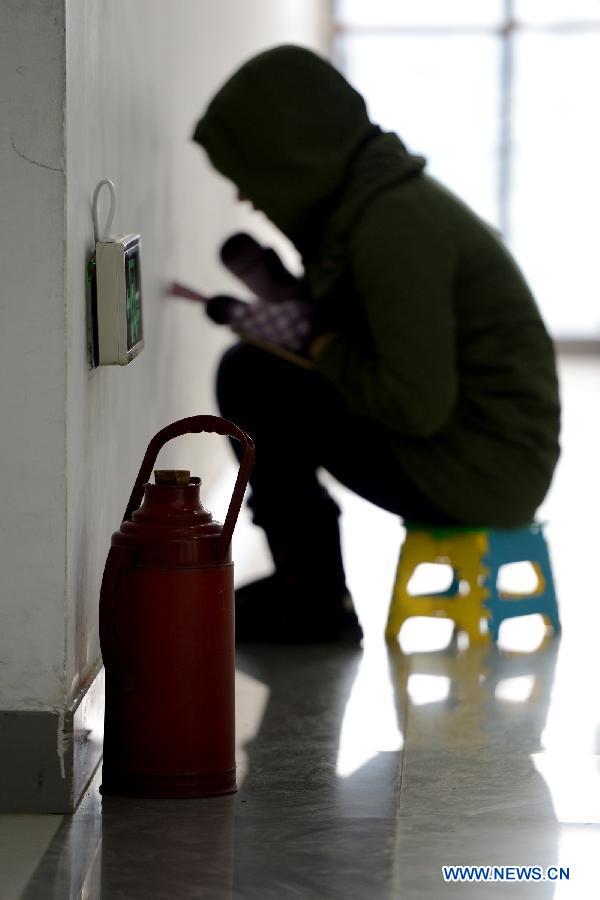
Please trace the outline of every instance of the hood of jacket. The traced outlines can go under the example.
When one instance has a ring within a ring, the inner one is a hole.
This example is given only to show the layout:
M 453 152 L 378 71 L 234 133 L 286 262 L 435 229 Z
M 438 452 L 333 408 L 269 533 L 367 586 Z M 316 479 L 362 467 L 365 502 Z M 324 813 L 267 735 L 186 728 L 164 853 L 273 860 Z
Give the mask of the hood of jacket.
M 291 45 L 277 47 L 253 57 L 231 76 L 214 97 L 196 126 L 193 137 L 206 151 L 214 167 L 230 180 L 293 241 L 313 212 L 340 188 L 350 163 L 361 145 L 381 130 L 370 122 L 363 99 L 333 66 L 310 50 Z
M 396 134 L 385 134 L 369 120 L 364 99 L 331 64 L 310 50 L 292 45 L 283 45 L 261 53 L 248 61 L 231 76 L 216 94 L 196 126 L 193 139 L 205 149 L 214 167 L 237 186 L 239 190 L 303 251 L 332 216 L 337 219 L 337 228 L 343 229 L 343 219 L 353 219 L 371 195 L 387 185 L 420 172 L 426 164 L 422 157 L 410 155 Z

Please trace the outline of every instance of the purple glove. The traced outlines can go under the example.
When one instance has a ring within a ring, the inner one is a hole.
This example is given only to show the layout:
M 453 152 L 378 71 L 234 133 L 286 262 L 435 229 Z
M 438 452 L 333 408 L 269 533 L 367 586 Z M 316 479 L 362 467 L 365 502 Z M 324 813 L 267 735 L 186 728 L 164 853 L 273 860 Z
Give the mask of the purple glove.
M 308 347 L 316 335 L 314 324 L 314 315 L 310 305 L 295 299 L 282 300 L 276 303 L 260 300 L 250 304 L 229 296 L 219 295 L 209 300 L 206 308 L 208 316 L 219 324 L 227 324 L 238 334 L 264 340 L 301 355 L 307 355 Z

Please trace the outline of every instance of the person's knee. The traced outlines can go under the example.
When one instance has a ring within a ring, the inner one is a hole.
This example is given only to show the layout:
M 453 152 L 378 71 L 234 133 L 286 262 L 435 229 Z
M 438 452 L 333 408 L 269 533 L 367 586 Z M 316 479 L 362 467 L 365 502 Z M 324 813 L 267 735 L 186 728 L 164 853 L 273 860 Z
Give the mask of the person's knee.
M 254 349 L 243 343 L 238 343 L 229 348 L 224 354 L 219 363 L 216 378 L 216 390 L 218 406 L 223 416 L 239 400 L 241 389 L 247 382 L 249 375 L 252 371 L 254 364 L 251 351 Z
M 230 372 L 236 372 L 240 367 L 244 368 L 247 364 L 248 351 L 253 349 L 248 345 L 240 342 L 233 345 L 226 350 L 221 359 L 218 366 L 218 379 L 227 378 Z
M 230 405 L 232 399 L 236 402 L 244 397 L 253 398 L 256 403 L 274 393 L 274 386 L 297 378 L 298 368 L 261 349 L 246 343 L 241 342 L 228 349 L 221 359 L 217 370 L 216 389 L 219 406 L 221 409 L 223 404 Z
M 228 349 L 219 363 L 216 379 L 217 402 L 222 415 L 240 424 L 239 419 L 243 419 L 247 424 L 270 420 L 277 410 L 280 426 L 282 417 L 296 421 L 299 409 L 310 409 L 313 413 L 318 406 L 328 406 L 329 389 L 322 379 L 314 373 L 249 344 L 239 343 Z
M 261 415 L 261 410 L 271 409 L 274 391 L 273 386 L 281 381 L 277 368 L 278 358 L 246 343 L 238 343 L 227 350 L 219 362 L 216 377 L 216 398 L 221 415 L 234 421 L 243 428 L 238 420 L 242 420 L 248 425 Z

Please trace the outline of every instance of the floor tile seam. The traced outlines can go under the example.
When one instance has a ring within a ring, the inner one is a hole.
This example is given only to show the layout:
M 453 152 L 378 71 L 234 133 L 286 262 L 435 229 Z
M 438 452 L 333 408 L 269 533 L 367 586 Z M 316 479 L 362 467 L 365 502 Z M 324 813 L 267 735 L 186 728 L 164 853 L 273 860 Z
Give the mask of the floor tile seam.
M 422 754 L 432 755 L 437 754 L 457 758 L 474 757 L 478 756 L 492 758 L 499 757 L 503 759 L 511 758 L 516 759 L 535 758 L 540 757 L 556 759 L 564 759 L 566 763 L 581 760 L 600 760 L 600 752 L 580 752 L 576 750 L 563 751 L 550 748 L 542 748 L 534 749 L 523 746 L 491 744 L 484 746 L 438 746 L 412 744 L 407 741 L 403 748 L 403 758 L 406 754 L 408 758 Z
M 405 758 L 406 751 L 409 743 L 410 713 L 411 705 L 409 701 L 408 686 L 408 679 L 406 679 L 403 686 L 403 691 L 400 700 L 399 709 L 404 713 L 400 724 L 403 732 L 403 741 L 400 753 L 398 777 L 396 791 L 396 816 L 399 817 L 401 808 Z

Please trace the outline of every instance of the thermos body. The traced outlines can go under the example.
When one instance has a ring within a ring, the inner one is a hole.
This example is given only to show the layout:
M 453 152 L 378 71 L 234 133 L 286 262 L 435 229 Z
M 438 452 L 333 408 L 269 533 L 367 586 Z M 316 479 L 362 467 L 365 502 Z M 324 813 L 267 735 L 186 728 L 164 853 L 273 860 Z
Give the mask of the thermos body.
M 105 731 L 102 793 L 149 797 L 197 797 L 235 792 L 235 686 L 233 565 L 230 554 L 230 541 L 253 459 L 253 447 L 248 437 L 233 425 L 217 417 L 199 416 L 170 426 L 159 433 L 149 447 L 120 530 L 113 535 L 102 584 L 100 607 L 100 640 L 106 671 Z M 215 431 L 242 439 L 245 453 L 223 529 L 201 505 L 198 478 L 166 478 L 159 484 L 144 483 L 161 445 L 173 436 L 190 431 Z
M 190 796 L 226 793 L 236 789 L 235 775 L 234 616 L 229 597 L 233 590 L 233 564 L 215 569 L 173 571 L 134 566 L 123 573 L 119 589 L 126 601 L 117 605 L 115 626 L 122 669 L 115 680 L 108 678 L 106 705 L 108 715 L 102 791 L 150 796 Z

